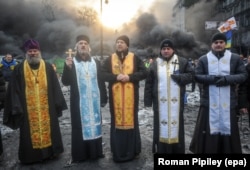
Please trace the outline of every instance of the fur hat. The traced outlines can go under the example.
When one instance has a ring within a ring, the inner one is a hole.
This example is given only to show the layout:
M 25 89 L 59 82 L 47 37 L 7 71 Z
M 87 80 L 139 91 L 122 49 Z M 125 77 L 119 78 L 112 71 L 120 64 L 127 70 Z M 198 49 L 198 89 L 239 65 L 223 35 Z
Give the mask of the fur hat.
M 164 39 L 160 44 L 160 49 L 162 49 L 164 47 L 169 47 L 173 49 L 174 51 L 174 46 L 173 42 L 169 39 Z
M 123 40 L 127 45 L 129 48 L 129 40 L 128 36 L 124 35 L 120 36 L 116 39 L 116 41 L 119 40 Z
M 88 36 L 84 35 L 78 35 L 76 38 L 76 43 L 82 40 L 83 40 L 89 43 L 90 41 Z
M 37 41 L 33 39 L 31 39 L 27 40 L 23 45 L 23 49 L 25 50 L 25 52 L 31 49 L 36 49 L 40 50 L 40 46 L 38 42 L 39 41 Z
M 211 41 L 212 43 L 218 40 L 222 40 L 226 42 L 227 42 L 227 38 L 225 34 L 221 33 L 215 33 L 212 37 Z

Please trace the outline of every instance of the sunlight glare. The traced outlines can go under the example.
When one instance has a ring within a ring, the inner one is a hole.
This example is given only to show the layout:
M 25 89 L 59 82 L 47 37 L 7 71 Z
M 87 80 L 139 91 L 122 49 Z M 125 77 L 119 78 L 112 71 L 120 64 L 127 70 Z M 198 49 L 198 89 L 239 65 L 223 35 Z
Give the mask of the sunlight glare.
M 143 0 L 145 1 L 137 0 L 109 0 L 108 4 L 105 4 L 103 0 L 102 20 L 103 25 L 106 27 L 110 28 L 117 29 L 123 25 L 123 24 L 128 22 L 132 19 L 137 15 L 139 11 L 147 11 L 154 0 Z

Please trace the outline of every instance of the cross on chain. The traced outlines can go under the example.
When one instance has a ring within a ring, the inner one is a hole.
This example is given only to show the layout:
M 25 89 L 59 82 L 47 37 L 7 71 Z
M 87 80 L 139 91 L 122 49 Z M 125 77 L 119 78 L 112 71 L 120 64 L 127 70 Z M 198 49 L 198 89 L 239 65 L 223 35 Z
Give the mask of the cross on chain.
M 119 69 L 120 73 L 123 73 L 124 64 L 123 64 L 120 62 L 118 62 L 115 66 L 116 69 Z
M 72 57 L 72 54 L 73 56 L 76 52 L 75 53 L 72 49 L 68 49 L 68 51 L 64 52 L 70 56 L 68 57 Z
M 171 63 L 175 65 L 174 66 L 173 74 L 175 74 L 176 69 L 176 65 L 180 63 L 177 62 L 177 60 L 176 58 L 174 62 Z

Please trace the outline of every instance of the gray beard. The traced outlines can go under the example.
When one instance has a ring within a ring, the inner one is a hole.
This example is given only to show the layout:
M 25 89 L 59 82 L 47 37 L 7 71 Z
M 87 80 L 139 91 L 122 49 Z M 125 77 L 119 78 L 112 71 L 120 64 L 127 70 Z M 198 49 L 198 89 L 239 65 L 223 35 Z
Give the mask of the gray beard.
M 26 55 L 26 59 L 29 64 L 34 65 L 40 63 L 40 62 L 42 58 L 41 54 L 37 54 L 39 55 L 36 57 L 30 57 L 27 53 Z
M 84 50 L 80 50 L 82 49 L 78 50 L 78 54 L 80 58 L 81 57 L 83 59 L 90 58 L 90 52 L 88 52 Z

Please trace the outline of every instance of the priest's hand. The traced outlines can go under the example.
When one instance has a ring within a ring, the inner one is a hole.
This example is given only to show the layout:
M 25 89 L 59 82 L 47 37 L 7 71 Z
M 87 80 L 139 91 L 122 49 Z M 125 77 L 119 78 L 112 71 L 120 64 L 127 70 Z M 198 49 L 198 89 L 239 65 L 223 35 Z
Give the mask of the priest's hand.
M 226 78 L 224 77 L 226 76 L 222 76 L 222 77 L 218 79 L 215 83 L 216 86 L 219 87 L 225 86 L 228 85 L 227 82 Z
M 129 80 L 129 76 L 124 74 L 120 74 L 117 76 L 117 80 L 123 82 L 128 82 Z
M 123 75 L 123 78 L 120 80 L 123 82 L 128 82 L 129 80 L 129 76 L 127 75 Z
M 171 77 L 178 85 L 181 85 L 181 78 L 179 74 L 172 74 Z
M 123 74 L 119 74 L 118 76 L 117 74 L 117 81 L 121 81 L 123 77 Z
M 73 58 L 69 56 L 67 57 L 65 62 L 68 67 L 71 68 L 72 68 L 73 60 Z

